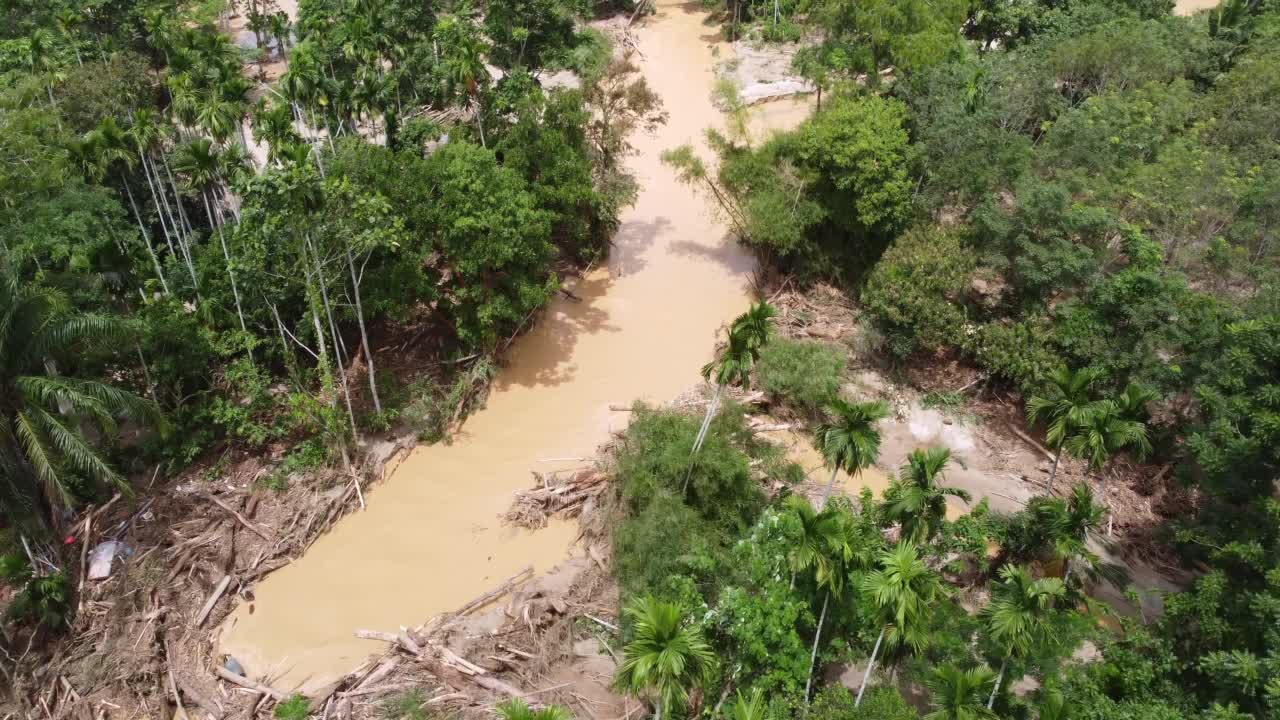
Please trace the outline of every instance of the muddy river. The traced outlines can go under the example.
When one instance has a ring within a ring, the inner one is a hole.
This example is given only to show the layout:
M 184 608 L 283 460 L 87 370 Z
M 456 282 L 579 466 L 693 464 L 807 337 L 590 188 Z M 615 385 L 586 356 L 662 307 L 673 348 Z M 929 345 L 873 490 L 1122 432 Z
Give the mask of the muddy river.
M 728 52 L 696 3 L 662 2 L 660 12 L 637 30 L 640 66 L 652 87 L 662 96 L 671 119 L 654 137 L 637 137 L 638 155 L 630 162 L 642 186 L 637 205 L 627 212 L 609 263 L 574 284 L 573 291 L 583 302 L 556 301 L 533 331 L 517 341 L 484 410 L 471 417 L 453 444 L 418 448 L 369 494 L 368 510 L 349 515 L 299 559 L 256 585 L 254 602 L 242 602 L 221 628 L 221 650 L 236 657 L 253 677 L 269 676 L 278 688 L 314 688 L 354 668 L 379 645 L 352 637 L 356 628 L 390 630 L 413 625 L 463 604 L 529 564 L 542 571 L 568 555 L 574 530 L 562 523 L 531 533 L 502 526 L 500 519 L 514 491 L 531 485 L 531 470 L 546 471 L 577 463 L 547 459 L 588 457 L 627 417 L 608 408 L 639 397 L 661 403 L 696 383 L 698 369 L 712 354 L 717 329 L 747 306 L 752 259 L 726 237 L 706 201 L 680 184 L 658 158 L 661 151 L 690 141 L 701 146 L 703 128 L 723 123 L 711 100 L 713 63 Z M 755 114 L 755 130 L 796 124 L 807 112 L 806 101 L 772 102 Z

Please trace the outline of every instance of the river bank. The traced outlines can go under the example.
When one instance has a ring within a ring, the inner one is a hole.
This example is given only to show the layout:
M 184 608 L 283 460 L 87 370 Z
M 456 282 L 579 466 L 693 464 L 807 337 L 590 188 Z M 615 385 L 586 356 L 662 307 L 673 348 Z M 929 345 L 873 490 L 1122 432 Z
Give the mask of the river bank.
M 636 62 L 671 114 L 656 136 L 638 138 L 630 165 L 642 188 L 635 206 L 626 212 L 607 265 L 568 285 L 575 298 L 561 297 L 548 308 L 538 327 L 514 343 L 506 370 L 496 380 L 486 408 L 472 417 L 452 444 L 417 448 L 370 497 L 367 511 L 346 517 L 303 556 L 256 586 L 253 603 L 243 603 L 224 624 L 218 649 L 240 661 L 251 676 L 271 675 L 280 688 L 314 688 L 349 670 L 377 646 L 352 636 L 354 628 L 393 630 L 453 608 L 528 564 L 542 570 L 565 558 L 574 530 L 560 523 L 534 533 L 502 527 L 499 519 L 514 491 L 527 485 L 530 471 L 556 470 L 586 457 L 623 422 L 608 405 L 637 398 L 661 402 L 686 388 L 712 352 L 717 328 L 747 305 L 752 261 L 726 234 L 703 199 L 690 193 L 659 160 L 661 151 L 687 142 L 701 144 L 704 128 L 721 126 L 721 116 L 712 104 L 713 64 L 719 43 L 702 21 L 706 14 L 697 4 L 664 3 L 636 29 Z M 802 114 L 776 102 L 763 115 L 763 123 L 796 121 Z

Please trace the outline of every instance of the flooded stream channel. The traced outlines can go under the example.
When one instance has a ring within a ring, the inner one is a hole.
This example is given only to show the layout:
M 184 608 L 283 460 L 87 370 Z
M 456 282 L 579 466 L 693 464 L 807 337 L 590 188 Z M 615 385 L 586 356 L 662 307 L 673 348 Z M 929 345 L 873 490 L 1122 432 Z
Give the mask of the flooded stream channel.
M 726 236 L 707 201 L 676 181 L 673 172 L 658 161 L 661 151 L 690 141 L 701 148 L 704 128 L 723 124 L 711 101 L 716 57 L 729 52 L 697 3 L 662 2 L 658 13 L 637 30 L 639 65 L 671 115 L 655 137 L 636 137 L 639 155 L 630 160 L 642 188 L 636 206 L 627 211 L 608 264 L 570 285 L 582 302 L 556 300 L 534 330 L 517 341 L 484 409 L 473 416 L 452 444 L 418 448 L 369 494 L 368 510 L 347 516 L 303 556 L 255 586 L 253 603 L 242 601 L 221 629 L 221 651 L 235 656 L 252 676 L 269 676 L 279 689 L 314 688 L 352 669 L 379 646 L 351 635 L 357 629 L 391 630 L 416 625 L 466 602 L 529 564 L 542 572 L 567 556 L 574 529 L 562 522 L 532 533 L 503 526 L 500 519 L 515 491 L 531 484 L 530 470 L 549 471 L 575 462 L 543 462 L 552 458 L 588 457 L 627 417 L 608 408 L 638 398 L 662 403 L 691 386 L 712 352 L 717 329 L 747 306 L 752 259 Z M 792 126 L 807 113 L 807 100 L 770 103 L 755 114 L 756 128 Z

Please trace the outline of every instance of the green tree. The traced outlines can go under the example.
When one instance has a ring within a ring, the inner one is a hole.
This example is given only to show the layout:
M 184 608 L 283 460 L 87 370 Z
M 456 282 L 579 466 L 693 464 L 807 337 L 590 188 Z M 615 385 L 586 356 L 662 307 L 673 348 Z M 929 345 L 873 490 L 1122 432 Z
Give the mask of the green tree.
M 872 607 L 882 627 L 865 670 L 855 704 L 860 705 L 882 645 L 888 650 L 904 645 L 919 653 L 926 645 L 928 640 L 925 624 L 925 615 L 929 608 L 944 592 L 939 579 L 923 562 L 914 544 L 904 540 L 894 548 L 884 551 L 878 559 L 879 567 L 864 578 L 861 589 L 862 595 Z
M 108 484 L 127 491 L 126 480 L 82 434 L 82 423 L 94 425 L 110 438 L 122 417 L 159 423 L 159 411 L 154 405 L 125 390 L 100 382 L 56 373 L 56 362 L 90 346 L 111 347 L 125 340 L 131 331 L 126 324 L 106 316 L 72 313 L 63 293 L 36 285 L 21 283 L 7 270 L 0 274 L 0 469 L 4 479 L 2 507 L 13 523 L 24 523 L 23 511 L 56 524 L 56 510 L 74 505 L 73 487 L 77 479 Z
M 887 498 L 886 517 L 901 524 L 903 537 L 918 543 L 923 543 L 933 539 L 946 517 L 946 498 L 955 497 L 967 503 L 972 501 L 971 493 L 959 488 L 946 487 L 940 484 L 942 474 L 950 458 L 950 449 L 943 447 L 934 447 L 926 450 L 916 449 L 909 454 L 907 463 L 902 467 L 899 478 L 890 491 L 891 498 Z
M 832 469 L 831 477 L 822 497 L 822 504 L 825 505 L 831 494 L 839 471 L 843 470 L 852 475 L 860 475 L 862 470 L 873 465 L 878 458 L 880 445 L 880 434 L 875 425 L 889 414 L 888 406 L 882 401 L 852 403 L 836 397 L 827 408 L 833 419 L 825 422 L 818 428 L 815 439 L 816 446 Z
M 988 668 L 980 667 L 967 670 L 962 670 L 952 665 L 945 665 L 934 670 L 928 682 L 930 694 L 930 702 L 934 710 L 924 716 L 924 720 L 994 720 L 998 716 L 988 708 L 983 706 L 981 697 L 986 685 L 992 681 L 992 673 Z
M 655 719 L 661 720 L 665 711 L 675 712 L 677 707 L 686 701 L 692 687 L 709 679 L 717 659 L 698 628 L 685 622 L 677 605 L 663 602 L 648 596 L 637 599 L 627 606 L 624 613 L 633 622 L 634 639 L 625 646 L 623 659 L 614 682 L 621 691 L 634 696 L 649 696 L 655 704 Z
M 1025 568 L 1007 564 L 1000 571 L 1001 583 L 993 589 L 991 601 L 981 612 L 986 624 L 987 637 L 1002 653 L 1001 664 L 986 706 L 990 711 L 1003 681 L 1009 658 L 1024 656 L 1046 639 L 1050 618 L 1058 601 L 1065 597 L 1065 586 L 1063 581 L 1057 578 L 1034 579 Z
M 1052 494 L 1053 485 L 1066 440 L 1075 433 L 1076 429 L 1084 425 L 1094 408 L 1094 403 L 1091 397 L 1091 387 L 1102 377 L 1102 371 L 1092 368 L 1082 368 L 1073 371 L 1065 367 L 1060 367 L 1051 372 L 1044 386 L 1027 400 L 1027 417 L 1030 424 L 1042 423 L 1048 426 L 1046 440 L 1056 452 L 1048 483 L 1048 492 Z

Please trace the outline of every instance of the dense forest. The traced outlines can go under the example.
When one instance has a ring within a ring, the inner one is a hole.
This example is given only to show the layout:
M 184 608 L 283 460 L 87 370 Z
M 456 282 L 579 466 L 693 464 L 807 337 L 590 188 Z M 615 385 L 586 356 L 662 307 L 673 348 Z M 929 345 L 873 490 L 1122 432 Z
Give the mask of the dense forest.
M 1269 0 L 1239 0 L 1184 18 L 1165 0 L 736 0 L 708 5 L 726 36 L 800 42 L 793 70 L 814 86 L 814 114 L 793 130 L 759 141 L 746 132 L 747 109 L 724 87 L 728 130 L 707 132 L 713 157 L 685 145 L 663 155 L 671 171 L 714 203 L 734 237 L 755 253 L 771 287 L 833 284 L 856 305 L 886 363 L 897 368 L 958 360 L 1022 400 L 1027 425 L 1056 457 L 1044 493 L 1009 515 L 942 483 L 952 458 L 944 448 L 914 451 L 883 497 L 793 493 L 798 470 L 754 434 L 725 388 L 756 386 L 810 429 L 829 468 L 854 474 L 878 462 L 883 402 L 839 395 L 844 360 L 823 346 L 781 337 L 765 301 L 736 320 L 704 376 L 718 389 L 703 416 L 639 406 L 613 458 L 612 570 L 620 593 L 618 692 L 643 698 L 656 717 L 874 719 L 969 719 L 1280 720 L 1280 194 L 1280 10 Z M 559 0 L 435 4 L 400 0 L 301 0 L 295 18 L 266 0 L 222 3 L 5 1 L 0 28 L 0 576 L 11 588 L 5 622 L 53 644 L 75 617 L 70 571 L 59 570 L 60 540 L 80 509 L 233 449 L 255 455 L 284 444 L 288 467 L 352 466 L 369 437 L 406 425 L 425 441 L 442 440 L 483 397 L 506 349 L 559 291 L 561 278 L 604 258 L 638 182 L 625 170 L 633 135 L 664 123 L 664 108 L 629 59 L 585 20 L 637 8 Z M 1118 456 L 1161 465 L 1195 497 L 1194 511 L 1169 521 L 1157 537 L 1196 578 L 1163 600 L 1163 614 L 1105 621 L 1089 589 L 1111 579 L 1095 548 L 1110 512 L 1087 484 L 1053 483 L 1064 455 L 1102 475 Z M 558 720 L 571 710 L 513 700 L 497 708 L 506 720 Z M 247 19 L 248 49 L 224 32 L 233 11 Z M 843 664 L 860 671 L 852 691 L 823 672 Z M 276 704 L 276 717 L 308 717 L 301 698 Z M 413 701 L 385 718 L 427 718 L 426 705 Z M 974 501 L 965 515 L 947 517 L 947 497 Z M 580 79 L 566 88 L 545 81 L 560 69 Z M 0 670 L 16 655 L 4 632 Z
M 885 659 L 930 689 L 934 718 L 1271 718 L 1280 713 L 1280 504 L 1276 499 L 1280 356 L 1278 221 L 1280 14 L 1264 3 L 1234 2 L 1191 18 L 1173 17 L 1171 2 L 869 2 L 755 3 L 729 9 L 728 19 L 754 19 L 766 37 L 820 36 L 798 52 L 794 65 L 818 88 L 819 110 L 796 130 L 754 145 L 740 132 L 710 133 L 716 163 L 683 146 L 665 158 L 690 183 L 717 201 L 728 224 L 778 274 L 837 283 L 858 302 L 890 361 L 905 365 L 959 358 L 1025 398 L 1027 419 L 1058 455 L 1074 455 L 1101 472 L 1117 453 L 1170 464 L 1179 483 L 1197 490 L 1197 512 L 1171 521 L 1161 536 L 1199 576 L 1187 591 L 1165 597 L 1163 617 L 1099 633 L 1097 662 L 1067 662 L 1079 640 L 1092 632 L 1076 612 L 1093 559 L 1086 543 L 1105 515 L 1087 487 L 1060 488 L 1009 517 L 976 510 L 953 522 L 942 518 L 944 451 L 914 454 L 885 498 L 815 510 L 806 502 L 765 508 L 757 490 L 730 483 L 753 449 L 731 439 L 708 469 L 717 494 L 669 507 L 646 491 L 660 467 L 620 465 L 629 514 L 618 539 L 620 581 L 637 594 L 636 619 L 656 613 L 647 600 L 705 607 L 708 648 L 744 689 L 736 712 L 772 714 L 788 702 L 809 702 L 810 638 L 818 658 Z M 829 463 L 853 471 L 875 462 L 879 406 L 831 401 L 816 436 Z M 985 568 L 991 601 L 974 615 L 947 601 L 941 569 L 972 541 L 1000 547 Z M 820 693 L 809 711 L 840 718 L 916 717 L 894 691 L 863 705 L 838 687 Z M 825 365 L 793 348 L 773 354 L 777 388 L 806 397 Z M 645 443 L 674 443 L 657 419 L 632 427 Z M 1009 680 L 1030 672 L 1042 689 L 1022 698 L 1007 696 Z M 660 553 L 674 533 L 690 554 Z M 884 528 L 898 529 L 904 543 L 885 543 Z

